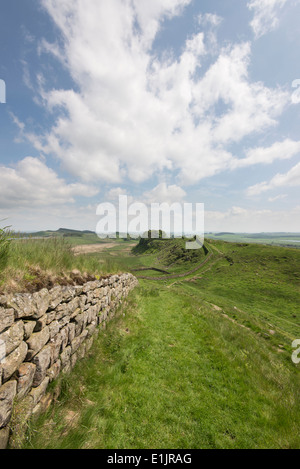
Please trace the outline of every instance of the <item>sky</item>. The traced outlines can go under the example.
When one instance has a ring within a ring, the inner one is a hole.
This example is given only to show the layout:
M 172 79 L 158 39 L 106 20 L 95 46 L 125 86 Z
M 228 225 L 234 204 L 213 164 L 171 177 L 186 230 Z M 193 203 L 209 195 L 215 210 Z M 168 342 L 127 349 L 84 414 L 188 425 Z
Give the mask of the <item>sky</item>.
M 118 195 L 127 195 L 130 201 L 146 203 L 205 203 L 205 231 L 264 232 L 300 232 L 300 53 L 300 0 L 96 0 L 1 0 L 0 12 L 0 221 L 18 231 L 31 231 L 64 228 L 95 230 L 98 221 L 97 206 L 102 203 L 118 204 Z

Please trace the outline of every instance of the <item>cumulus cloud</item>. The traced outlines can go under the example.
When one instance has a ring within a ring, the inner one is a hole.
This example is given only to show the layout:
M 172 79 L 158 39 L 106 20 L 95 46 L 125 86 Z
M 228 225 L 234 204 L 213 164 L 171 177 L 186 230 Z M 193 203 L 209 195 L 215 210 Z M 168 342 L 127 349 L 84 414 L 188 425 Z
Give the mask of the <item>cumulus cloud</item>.
M 291 139 L 287 139 L 281 142 L 276 142 L 269 147 L 259 147 L 248 150 L 245 158 L 239 160 L 235 160 L 232 164 L 232 168 L 241 168 L 258 164 L 270 164 L 277 160 L 282 160 L 289 159 L 300 153 L 300 141 L 292 141 Z
M 223 19 L 222 17 L 216 14 L 207 13 L 205 14 L 200 14 L 198 17 L 198 22 L 200 25 L 207 26 L 217 27 L 218 26 L 222 23 Z
M 182 188 L 176 185 L 169 185 L 169 186 L 165 183 L 161 183 L 152 190 L 145 193 L 143 197 L 146 203 L 150 204 L 155 203 L 166 203 L 170 204 L 181 202 L 183 201 L 187 194 Z
M 277 174 L 271 181 L 267 182 L 263 182 L 250 187 L 247 191 L 247 195 L 254 196 L 270 190 L 282 187 L 295 187 L 300 186 L 300 163 L 297 163 L 291 170 L 284 174 Z
M 248 7 L 254 14 L 253 20 L 250 23 L 256 38 L 258 38 L 269 32 L 273 30 L 278 26 L 279 22 L 279 16 L 283 7 L 287 4 L 288 0 L 252 0 L 248 3 Z
M 287 198 L 289 196 L 286 194 L 282 194 L 274 197 L 271 197 L 267 200 L 272 203 L 273 203 L 279 200 L 282 200 Z
M 54 171 L 46 166 L 44 162 L 36 158 L 31 157 L 27 157 L 22 160 L 13 168 L 2 166 L 0 168 L 0 184 L 1 190 L 0 209 L 24 207 L 60 205 L 74 202 L 76 197 L 91 197 L 97 194 L 98 190 L 93 187 L 78 183 L 73 184 L 69 184 L 63 179 L 58 177 Z
M 201 74 L 202 59 L 208 54 L 205 33 L 202 29 L 187 39 L 180 56 L 176 58 L 167 53 L 157 57 L 153 48 L 153 42 L 165 18 L 171 18 L 179 14 L 191 0 L 111 0 L 107 2 L 89 0 L 87 9 L 85 0 L 43 0 L 44 7 L 61 33 L 56 44 L 42 43 L 40 51 L 53 54 L 66 68 L 77 86 L 70 90 L 56 89 L 47 90 L 40 76 L 39 85 L 41 99 L 49 111 L 53 112 L 55 123 L 45 135 L 26 135 L 40 152 L 58 157 L 68 172 L 85 183 L 101 181 L 120 185 L 126 178 L 138 184 L 158 174 L 169 173 L 178 175 L 178 185 L 188 185 L 231 168 L 235 158 L 227 148 L 232 143 L 240 142 L 243 138 L 276 125 L 277 119 L 290 97 L 281 90 L 268 88 L 259 82 L 251 82 L 248 71 L 251 57 L 250 43 L 231 45 L 220 50 L 216 60 L 206 72 Z M 214 14 L 201 19 L 216 26 L 221 20 Z

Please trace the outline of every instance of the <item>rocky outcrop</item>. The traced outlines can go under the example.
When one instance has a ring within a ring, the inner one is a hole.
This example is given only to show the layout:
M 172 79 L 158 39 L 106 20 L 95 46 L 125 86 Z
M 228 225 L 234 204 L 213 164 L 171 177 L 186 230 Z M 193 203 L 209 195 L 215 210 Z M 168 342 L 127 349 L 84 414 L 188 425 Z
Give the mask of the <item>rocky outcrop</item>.
M 89 282 L 82 286 L 64 287 L 57 286 L 51 290 L 44 289 L 39 292 L 32 294 L 27 293 L 4 296 L 0 297 L 0 450 L 7 446 L 11 432 L 10 422 L 14 407 L 18 409 L 18 414 L 23 413 L 22 420 L 28 420 L 30 416 L 40 413 L 49 402 L 49 397 L 46 393 L 48 385 L 62 373 L 69 373 L 79 359 L 83 358 L 92 345 L 94 336 L 101 327 L 114 316 L 116 310 L 131 290 L 138 284 L 138 280 L 131 274 L 113 275 L 98 281 Z

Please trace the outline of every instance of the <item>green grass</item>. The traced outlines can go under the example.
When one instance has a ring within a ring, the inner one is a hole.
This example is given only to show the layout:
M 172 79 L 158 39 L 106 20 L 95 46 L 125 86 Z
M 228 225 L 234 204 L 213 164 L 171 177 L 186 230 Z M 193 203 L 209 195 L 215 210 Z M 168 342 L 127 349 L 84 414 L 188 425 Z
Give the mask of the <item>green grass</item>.
M 4 270 L 7 265 L 9 257 L 10 241 L 9 242 L 10 232 L 8 227 L 3 227 L 5 228 L 0 228 L 0 272 Z
M 53 385 L 62 389 L 58 402 L 50 408 L 47 414 L 31 424 L 25 448 L 169 449 L 218 448 L 300 448 L 300 383 L 299 366 L 291 363 L 292 341 L 300 336 L 299 303 L 300 250 L 256 245 L 244 245 L 207 240 L 207 246 L 213 257 L 195 273 L 176 280 L 162 281 L 157 280 L 143 281 L 124 304 L 119 317 L 109 324 L 106 332 L 101 332 L 88 357 L 77 365 L 71 375 L 63 378 Z M 132 255 L 118 247 L 101 255 L 106 263 L 111 259 L 117 269 L 128 270 L 138 266 L 159 266 L 177 252 L 175 245 L 173 254 L 166 243 L 166 252 L 152 247 L 141 255 Z M 172 267 L 179 272 L 188 272 L 193 262 L 187 258 L 177 260 Z
M 274 351 L 267 341 L 219 316 L 185 289 L 159 292 L 155 285 L 143 284 L 131 297 L 130 302 L 123 308 L 127 315 L 114 321 L 105 332 L 100 334 L 89 358 L 77 366 L 70 377 L 64 379 L 59 403 L 40 419 L 37 425 L 31 428 L 25 447 L 42 448 L 150 449 L 239 448 L 300 448 L 299 425 L 300 410 L 299 403 L 299 372 L 286 357 Z M 76 416 L 71 424 L 69 415 Z
M 101 256 L 85 255 L 75 256 L 72 250 L 72 245 L 68 239 L 62 237 L 58 238 L 53 238 L 37 240 L 11 240 L 9 252 L 7 253 L 5 265 L 0 270 L 0 290 L 5 291 L 25 291 L 29 288 L 35 288 L 35 282 L 38 288 L 42 288 L 44 280 L 46 287 L 48 279 L 55 278 L 59 282 L 59 278 L 67 279 L 70 272 L 74 270 L 78 270 L 89 275 L 94 276 L 118 272 L 118 265 L 111 259 L 102 259 Z

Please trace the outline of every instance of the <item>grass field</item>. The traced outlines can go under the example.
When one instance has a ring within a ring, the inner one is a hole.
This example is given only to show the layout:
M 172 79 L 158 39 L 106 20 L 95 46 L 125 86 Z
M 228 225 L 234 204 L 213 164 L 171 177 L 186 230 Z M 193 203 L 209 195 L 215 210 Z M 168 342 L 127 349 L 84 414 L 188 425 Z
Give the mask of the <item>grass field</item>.
M 164 244 L 157 242 L 138 254 L 131 253 L 123 242 L 118 241 L 113 248 L 87 257 L 86 262 L 98 262 L 107 269 L 112 266 L 117 270 L 130 271 L 140 268 L 164 268 L 173 275 L 188 274 L 184 277 L 173 278 L 148 270 L 147 274 L 152 280 L 140 280 L 140 284 L 123 306 L 120 314 L 99 337 L 87 358 L 76 366 L 72 374 L 59 380 L 53 387 L 61 389 L 60 396 L 45 416 L 31 423 L 24 447 L 29 448 L 169 449 L 218 448 L 300 448 L 300 368 L 291 361 L 293 339 L 300 338 L 299 303 L 300 250 L 258 245 L 235 244 L 206 239 L 207 252 L 199 251 L 194 258 L 179 256 L 182 245 L 179 240 Z M 137 277 L 143 276 L 144 272 L 136 272 Z
M 300 233 L 259 233 L 255 234 L 251 233 L 211 233 L 206 235 L 206 238 L 222 241 L 241 243 L 252 243 L 270 245 L 276 245 L 286 247 L 300 248 Z

